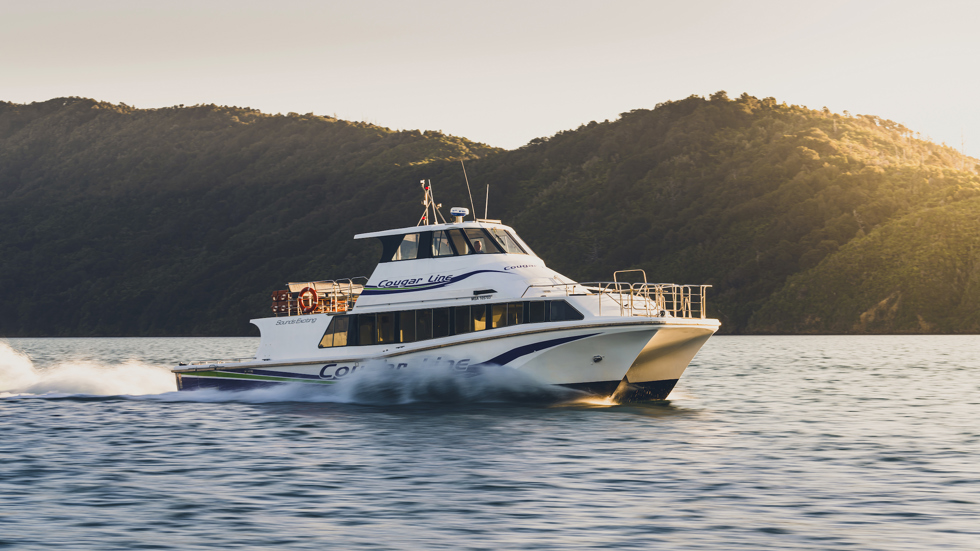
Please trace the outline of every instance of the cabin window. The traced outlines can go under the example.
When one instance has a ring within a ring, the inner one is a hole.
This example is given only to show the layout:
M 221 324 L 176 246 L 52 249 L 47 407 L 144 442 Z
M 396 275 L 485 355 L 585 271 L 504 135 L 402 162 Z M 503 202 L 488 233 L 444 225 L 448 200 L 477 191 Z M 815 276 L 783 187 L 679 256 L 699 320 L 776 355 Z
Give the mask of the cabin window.
M 433 232 L 432 241 L 432 257 L 453 256 L 453 252 L 448 235 L 445 231 L 438 231 Z
M 437 338 L 449 336 L 451 327 L 450 322 L 450 308 L 439 308 L 432 310 L 432 322 L 433 332 L 432 337 Z
M 416 338 L 418 341 L 425 340 L 432 338 L 432 310 L 428 309 L 416 311 Z
M 447 232 L 457 255 L 463 255 L 472 254 L 466 239 L 461 230 L 455 229 Z
M 488 254 L 501 252 L 492 239 L 488 239 L 486 234 L 480 228 L 467 228 L 464 231 L 470 243 L 472 250 L 472 252 L 477 254 L 488 253 Z
M 371 345 L 376 344 L 376 339 L 377 333 L 376 328 L 377 326 L 375 314 L 361 314 L 357 316 L 358 334 L 358 345 Z
M 524 250 L 510 234 L 509 232 L 499 228 L 490 228 L 489 231 L 501 245 L 506 253 L 515 254 L 528 254 Z
M 377 313 L 378 334 L 377 343 L 380 344 L 394 343 L 395 329 L 394 321 L 395 317 L 394 313 Z
M 385 344 L 398 342 L 408 343 L 527 323 L 574 321 L 585 319 L 583 314 L 564 300 L 533 301 L 477 305 L 342 316 L 334 316 L 319 344 L 320 348 L 346 346 L 351 344 L 366 345 Z
M 491 327 L 494 328 L 511 326 L 524 323 L 523 313 L 524 311 L 524 302 L 515 302 L 517 303 L 493 304 L 491 312 Z
M 470 310 L 470 306 L 455 307 L 455 329 L 454 334 L 463 334 L 473 331 L 472 322 Z
M 342 346 L 347 346 L 348 342 L 348 333 L 350 316 L 335 316 L 332 319 L 324 335 L 319 344 L 319 348 L 337 347 Z
M 555 301 L 550 301 L 550 314 L 549 321 L 574 321 L 584 319 L 583 315 L 573 307 L 563 300 L 557 300 Z
M 483 306 L 471 306 L 471 315 L 470 317 L 472 330 L 477 331 L 481 331 L 487 329 L 487 307 Z
M 523 313 L 524 309 L 524 302 L 517 302 L 507 304 L 507 326 L 522 324 L 524 321 Z
M 397 313 L 398 333 L 399 337 L 398 341 L 402 343 L 410 343 L 416 341 L 416 314 L 414 310 L 402 311 Z
M 392 261 L 409 260 L 418 258 L 420 234 L 416 233 L 411 234 L 406 234 L 403 238 L 391 259 Z
M 506 319 L 507 305 L 506 304 L 495 304 L 491 306 L 491 328 L 497 328 L 506 326 Z
M 530 301 L 527 303 L 528 315 L 527 317 L 528 323 L 539 323 L 545 321 L 546 305 L 547 305 L 545 301 Z

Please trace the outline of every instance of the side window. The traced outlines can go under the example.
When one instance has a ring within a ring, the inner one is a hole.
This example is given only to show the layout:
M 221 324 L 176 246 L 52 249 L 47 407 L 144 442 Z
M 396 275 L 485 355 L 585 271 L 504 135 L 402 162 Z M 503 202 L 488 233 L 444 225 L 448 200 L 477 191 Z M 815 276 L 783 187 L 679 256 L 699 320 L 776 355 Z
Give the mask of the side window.
M 471 253 L 468 243 L 461 230 L 455 229 L 447 232 L 458 255 L 466 255 Z
M 404 343 L 416 342 L 416 319 L 414 310 L 397 312 L 398 324 L 399 342 Z
M 470 306 L 455 307 L 455 329 L 454 334 L 462 334 L 470 332 L 473 330 L 472 324 L 472 320 L 470 312 Z
M 432 316 L 433 338 L 445 337 L 450 335 L 450 308 L 440 308 L 432 310 Z
M 335 316 L 332 319 L 324 335 L 319 344 L 319 348 L 337 347 L 342 346 L 347 346 L 348 342 L 348 333 L 350 316 Z
M 563 300 L 556 300 L 554 301 L 550 301 L 550 314 L 549 321 L 574 321 L 584 319 L 583 315 L 573 307 Z
M 497 328 L 506 326 L 506 321 L 507 303 L 502 304 L 493 304 L 491 307 L 491 328 Z
M 488 239 L 485 233 L 480 228 L 468 228 L 464 230 L 472 248 L 472 252 L 477 254 L 486 253 L 499 253 L 501 252 L 492 239 Z
M 524 302 L 517 302 L 515 303 L 493 304 L 491 307 L 491 328 L 505 327 L 524 323 L 523 313 L 524 313 Z
M 417 259 L 418 254 L 420 234 L 415 233 L 413 234 L 406 234 L 391 259 L 393 261 Z
M 377 344 L 385 344 L 394 342 L 394 313 L 381 313 L 377 314 L 378 333 Z
M 450 245 L 449 238 L 445 231 L 438 231 L 433 233 L 432 240 L 432 257 L 453 256 L 453 251 Z
M 371 345 L 376 344 L 376 338 L 377 334 L 376 327 L 376 314 L 361 314 L 357 316 L 358 330 L 358 345 Z
M 547 302 L 543 301 L 527 301 L 528 317 L 528 323 L 537 323 L 544 322 Z
M 515 254 L 527 254 L 510 234 L 504 230 L 499 228 L 490 228 L 489 231 L 501 245 L 506 253 Z
M 418 341 L 430 339 L 432 338 L 432 310 L 428 309 L 416 311 L 416 338 Z
M 507 304 L 507 325 L 516 325 L 524 323 L 524 302 L 517 302 Z
M 470 325 L 474 331 L 479 331 L 487 329 L 487 308 L 484 306 L 471 306 L 471 323 Z

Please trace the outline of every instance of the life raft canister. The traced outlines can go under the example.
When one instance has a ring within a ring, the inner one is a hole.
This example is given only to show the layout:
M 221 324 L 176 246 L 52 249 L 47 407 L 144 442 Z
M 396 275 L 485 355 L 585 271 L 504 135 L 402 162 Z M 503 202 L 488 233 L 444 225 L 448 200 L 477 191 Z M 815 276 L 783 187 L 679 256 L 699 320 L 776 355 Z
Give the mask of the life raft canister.
M 311 287 L 304 287 L 299 293 L 297 297 L 297 304 L 302 313 L 308 314 L 316 310 L 319 300 L 318 295 L 315 289 Z M 306 299 L 309 295 L 309 300 Z

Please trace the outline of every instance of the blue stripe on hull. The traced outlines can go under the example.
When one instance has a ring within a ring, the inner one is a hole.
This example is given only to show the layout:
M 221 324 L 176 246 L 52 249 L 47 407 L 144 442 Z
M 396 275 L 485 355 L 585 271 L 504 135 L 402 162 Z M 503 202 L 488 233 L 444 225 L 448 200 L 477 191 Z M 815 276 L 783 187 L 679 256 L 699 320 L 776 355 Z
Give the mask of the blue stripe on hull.
M 180 378 L 179 390 L 183 391 L 203 389 L 213 389 L 225 391 L 239 391 L 250 390 L 285 384 L 285 382 L 228 378 L 222 377 L 190 377 L 185 375 Z
M 570 342 L 596 335 L 597 333 L 580 335 L 549 340 L 530 344 L 515 348 L 509 351 L 499 355 L 483 363 L 503 366 L 523 356 Z
M 224 391 L 245 391 L 285 384 L 288 382 L 237 379 L 217 377 L 192 377 L 182 376 L 179 390 L 184 391 L 203 389 L 212 389 Z M 641 383 L 628 383 L 619 388 L 620 392 L 616 394 L 616 399 L 622 403 L 666 400 L 678 380 L 674 379 Z M 602 396 L 612 395 L 620 385 L 621 381 L 599 381 L 587 383 L 569 383 L 556 385 L 583 391 L 592 394 Z M 294 383 L 304 384 L 298 381 Z
M 253 369 L 248 372 L 257 375 L 294 378 L 302 379 L 323 380 L 324 378 L 317 375 L 269 370 Z M 329 362 L 324 362 L 325 364 L 329 364 Z

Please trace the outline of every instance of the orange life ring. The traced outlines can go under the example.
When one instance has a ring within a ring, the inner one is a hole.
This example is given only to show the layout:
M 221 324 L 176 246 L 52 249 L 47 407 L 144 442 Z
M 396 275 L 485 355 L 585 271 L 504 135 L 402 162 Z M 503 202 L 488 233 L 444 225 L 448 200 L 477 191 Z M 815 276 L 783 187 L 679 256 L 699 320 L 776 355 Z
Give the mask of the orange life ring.
M 297 297 L 297 306 L 304 314 L 308 314 L 316 310 L 319 301 L 317 292 L 314 288 L 306 287 L 300 291 Z M 313 297 L 309 302 L 309 306 L 308 307 L 306 297 L 308 293 Z

